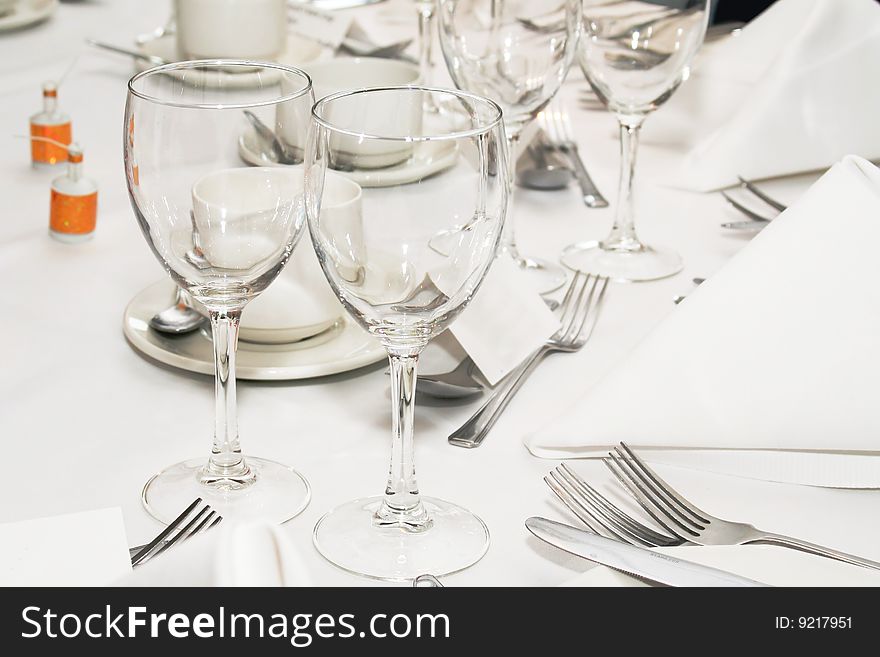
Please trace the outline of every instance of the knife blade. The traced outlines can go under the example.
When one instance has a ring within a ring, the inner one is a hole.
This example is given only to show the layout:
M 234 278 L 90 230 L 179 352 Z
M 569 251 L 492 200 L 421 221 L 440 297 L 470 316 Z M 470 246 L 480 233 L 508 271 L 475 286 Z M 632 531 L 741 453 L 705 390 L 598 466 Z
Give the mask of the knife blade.
M 526 520 L 526 527 L 538 538 L 562 550 L 594 562 L 631 575 L 669 586 L 684 587 L 759 587 L 768 585 L 726 571 L 669 556 L 643 548 L 625 544 L 561 523 L 538 517 L 531 517 Z

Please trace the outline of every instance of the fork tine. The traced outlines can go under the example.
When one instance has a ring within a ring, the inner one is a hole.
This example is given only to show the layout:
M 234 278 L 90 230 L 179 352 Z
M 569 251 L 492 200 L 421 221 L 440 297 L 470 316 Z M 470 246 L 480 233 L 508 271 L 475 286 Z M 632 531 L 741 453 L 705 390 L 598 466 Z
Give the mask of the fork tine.
M 598 528 L 594 518 L 583 510 L 579 506 L 571 495 L 551 476 L 544 476 L 543 480 L 553 492 L 578 519 L 586 525 L 589 530 L 597 534 L 602 534 Z
M 741 185 L 757 197 L 772 207 L 780 211 L 780 212 L 786 210 L 787 206 L 769 196 L 754 184 L 741 176 L 738 176 Z
M 635 465 L 637 465 L 647 477 L 651 479 L 654 483 L 667 497 L 670 502 L 675 502 L 692 516 L 697 521 L 704 524 L 709 524 L 711 521 L 711 517 L 686 500 L 657 474 L 622 441 L 620 445 Z
M 572 343 L 581 329 L 588 316 L 597 280 L 594 276 L 587 274 L 584 279 L 584 283 L 573 306 L 573 311 L 569 323 L 565 326 L 560 338 L 563 342 Z
M 721 194 L 727 201 L 730 204 L 736 209 L 750 218 L 755 221 L 765 223 L 772 221 L 772 218 L 765 217 L 745 206 L 734 199 L 726 192 L 722 190 Z
M 605 294 L 609 281 L 609 277 L 596 277 L 593 288 L 590 294 L 592 302 L 593 293 L 597 286 L 601 285 L 598 295 L 592 305 L 593 312 L 590 312 L 589 305 L 585 311 L 583 320 L 576 334 L 573 339 L 583 343 L 589 340 L 598 321 L 598 318 L 603 306 Z M 588 330 L 584 334 L 584 328 L 587 323 L 588 318 L 590 319 Z
M 603 459 L 603 462 L 645 511 L 662 527 L 673 535 L 683 540 L 688 541 L 697 536 L 696 532 L 685 528 L 673 517 L 644 493 L 640 486 L 621 466 L 614 454 L 610 454 L 608 458 Z
M 151 559 L 159 555 L 172 546 L 187 539 L 197 531 L 214 513 L 209 505 L 204 506 L 197 515 L 174 536 L 151 553 L 148 557 Z M 193 527 L 201 521 L 195 531 Z
M 642 492 L 650 501 L 658 509 L 672 521 L 685 531 L 697 533 L 705 529 L 704 523 L 694 520 L 689 514 L 685 514 L 676 504 L 670 502 L 644 474 L 633 465 L 632 461 L 625 456 L 620 450 L 616 448 L 615 452 L 609 454 L 624 473 Z
M 132 559 L 132 566 L 136 565 L 151 551 L 158 545 L 173 531 L 179 527 L 190 514 L 196 506 L 202 502 L 202 498 L 196 498 L 187 508 L 150 542 L 143 547 Z
M 569 315 L 576 310 L 577 304 L 575 293 L 582 275 L 580 272 L 576 272 L 560 304 L 560 328 L 555 335 L 559 338 L 566 333 L 565 328 L 570 321 Z
M 552 471 L 551 475 L 571 496 L 578 506 L 590 514 L 604 529 L 604 534 L 614 539 L 635 545 L 651 547 L 656 546 L 656 543 L 645 538 L 639 530 L 633 531 L 624 524 L 618 521 L 615 517 L 599 507 L 575 485 L 575 483 L 568 479 L 560 467 Z
M 613 504 L 604 496 L 590 485 L 566 465 L 562 464 L 559 468 L 567 477 L 597 509 L 601 509 L 613 517 L 620 523 L 639 535 L 646 541 L 650 541 L 655 545 L 669 545 L 680 544 L 681 540 L 658 532 L 638 521 Z

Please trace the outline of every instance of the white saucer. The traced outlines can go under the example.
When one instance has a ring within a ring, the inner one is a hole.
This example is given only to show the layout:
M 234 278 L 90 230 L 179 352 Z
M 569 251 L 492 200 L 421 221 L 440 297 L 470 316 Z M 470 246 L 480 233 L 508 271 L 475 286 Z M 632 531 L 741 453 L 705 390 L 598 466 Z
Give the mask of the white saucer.
M 322 47 L 318 42 L 302 38 L 294 34 L 288 34 L 285 51 L 274 59 L 275 63 L 297 67 L 315 60 L 322 54 Z M 273 83 L 279 74 L 275 69 L 251 70 L 247 72 L 231 72 L 221 77 L 215 72 L 207 78 L 211 83 L 228 88 L 250 88 Z M 167 34 L 160 37 L 138 44 L 137 48 L 145 54 L 159 57 L 167 62 L 176 62 L 185 59 L 179 54 L 176 34 Z M 195 84 L 202 83 L 203 74 L 196 70 L 189 70 L 186 77 Z M 154 67 L 150 62 L 143 60 L 135 60 L 135 66 L 142 71 Z
M 402 163 L 381 169 L 359 169 L 351 171 L 335 171 L 364 187 L 387 187 L 416 182 L 426 177 L 440 172 L 452 166 L 457 160 L 457 145 L 452 141 L 419 142 L 415 147 L 413 157 Z M 271 161 L 261 152 L 255 130 L 250 126 L 240 136 L 238 141 L 239 155 L 246 163 L 256 166 L 269 166 L 280 167 L 300 165 L 286 165 Z
M 20 0 L 9 13 L 0 16 L 0 32 L 22 28 L 43 21 L 52 15 L 58 7 L 60 1 L 56 0 Z
M 381 361 L 388 356 L 379 342 L 346 316 L 339 320 L 334 327 L 315 337 L 295 343 L 281 344 L 256 344 L 240 340 L 237 353 L 237 378 L 252 380 L 289 380 L 306 379 L 349 371 Z M 157 309 L 167 304 L 174 291 L 172 281 L 159 281 L 137 294 L 125 309 L 123 320 L 123 331 L 130 344 L 138 351 L 162 363 L 188 371 L 209 375 L 214 373 L 212 343 L 208 331 L 203 329 L 179 336 L 171 336 L 159 333 L 149 328 L 148 322 Z

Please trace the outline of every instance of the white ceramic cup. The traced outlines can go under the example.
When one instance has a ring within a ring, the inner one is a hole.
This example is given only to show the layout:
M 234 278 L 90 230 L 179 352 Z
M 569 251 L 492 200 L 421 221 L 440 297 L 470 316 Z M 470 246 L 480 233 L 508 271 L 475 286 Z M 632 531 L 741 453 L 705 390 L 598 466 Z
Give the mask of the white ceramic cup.
M 216 171 L 198 180 L 192 190 L 193 214 L 202 250 L 209 261 L 220 266 L 241 267 L 271 253 L 262 248 L 247 222 L 258 220 L 262 212 L 274 212 L 278 197 L 290 198 L 296 212 L 303 212 L 303 168 L 248 167 Z M 240 336 L 244 341 L 267 344 L 283 344 L 305 339 L 325 331 L 342 316 L 343 310 L 322 272 L 305 227 L 305 233 L 278 277 L 256 298 L 247 305 L 242 317 Z M 344 222 L 348 233 L 356 237 L 362 233 L 361 188 L 343 175 L 327 172 L 321 211 L 327 221 Z M 237 229 L 242 233 L 241 239 L 232 239 Z M 266 239 L 267 245 L 278 244 L 278 240 Z
M 286 0 L 175 0 L 177 42 L 180 55 L 189 59 L 231 58 L 259 60 L 271 60 L 276 58 L 285 50 L 287 34 L 287 15 Z
M 303 65 L 303 69 L 312 79 L 314 97 L 318 100 L 334 93 L 369 87 L 401 86 L 418 83 L 420 69 L 414 64 L 386 58 L 338 58 Z M 335 136 L 333 146 L 337 153 L 350 154 L 350 163 L 364 169 L 388 167 L 406 160 L 412 152 L 412 145 L 405 142 L 379 142 L 361 143 L 355 136 Z M 401 135 L 407 132 L 417 133 L 421 130 L 422 114 L 421 98 L 416 94 L 408 100 L 405 107 L 376 98 L 372 106 L 371 127 L 376 133 Z M 295 152 L 303 149 L 305 137 L 300 127 L 304 124 L 301 117 L 292 115 L 293 108 L 280 104 L 276 111 L 276 132 Z M 333 118 L 348 125 L 357 125 L 357 116 L 344 116 L 339 112 Z

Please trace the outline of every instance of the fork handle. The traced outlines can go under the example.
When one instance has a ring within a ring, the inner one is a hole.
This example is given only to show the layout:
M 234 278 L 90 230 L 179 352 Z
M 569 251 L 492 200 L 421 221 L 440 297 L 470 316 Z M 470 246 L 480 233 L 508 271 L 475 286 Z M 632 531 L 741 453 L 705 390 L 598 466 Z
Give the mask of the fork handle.
M 470 419 L 448 437 L 449 443 L 456 446 L 468 448 L 478 447 L 482 442 L 512 398 L 520 388 L 528 376 L 551 349 L 545 345 L 536 351 L 525 361 L 503 379 L 487 400 Z
M 586 206 L 590 208 L 603 208 L 609 206 L 608 202 L 602 195 L 590 176 L 580 156 L 577 146 L 570 146 L 565 149 L 574 170 L 575 177 L 581 189 L 583 201 Z
M 760 543 L 776 545 L 795 549 L 863 567 L 880 570 L 880 562 L 874 561 L 795 538 L 783 535 L 770 533 L 762 533 L 748 542 L 753 543 Z

